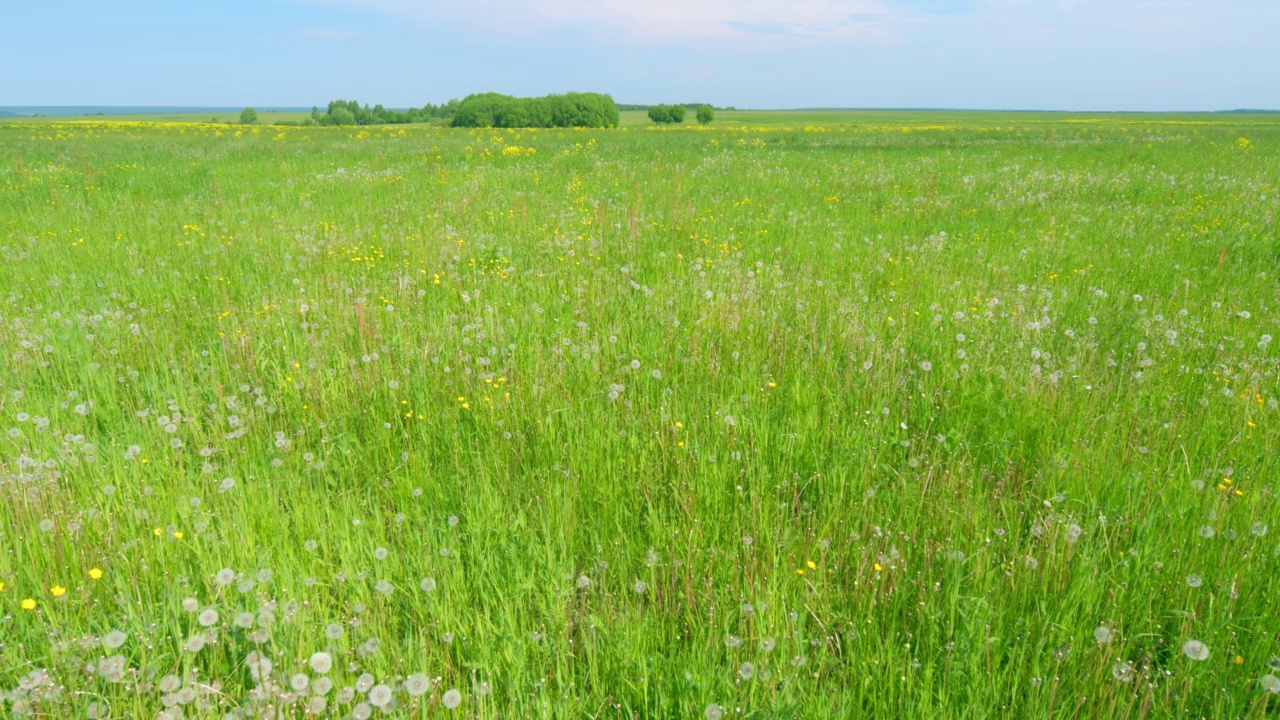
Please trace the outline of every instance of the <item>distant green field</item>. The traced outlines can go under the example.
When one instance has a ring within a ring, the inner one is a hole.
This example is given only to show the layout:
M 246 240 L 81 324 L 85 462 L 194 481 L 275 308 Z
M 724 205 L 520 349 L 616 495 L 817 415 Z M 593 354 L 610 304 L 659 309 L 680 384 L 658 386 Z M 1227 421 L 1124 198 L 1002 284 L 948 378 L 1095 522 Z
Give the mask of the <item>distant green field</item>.
M 628 111 L 619 130 L 470 131 L 430 126 L 307 128 L 206 124 L 207 118 L 0 122 L 0 543 L 0 686 L 5 716 L 40 718 L 760 718 L 1270 718 L 1280 711 L 1280 543 L 1277 539 L 1280 414 L 1280 116 L 829 111 L 721 112 L 713 125 L 660 128 Z

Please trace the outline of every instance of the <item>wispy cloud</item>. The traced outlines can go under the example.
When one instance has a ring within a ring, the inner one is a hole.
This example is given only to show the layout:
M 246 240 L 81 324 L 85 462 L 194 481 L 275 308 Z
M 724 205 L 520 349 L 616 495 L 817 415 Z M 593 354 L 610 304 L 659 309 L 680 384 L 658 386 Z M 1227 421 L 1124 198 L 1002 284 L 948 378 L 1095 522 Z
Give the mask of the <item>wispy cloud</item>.
M 884 21 L 898 14 L 887 0 L 476 0 L 462 4 L 437 0 L 304 0 L 309 2 L 356 8 L 425 23 L 464 23 L 472 27 L 527 36 L 565 30 L 590 30 L 598 36 L 633 44 L 694 40 L 730 42 L 768 38 L 778 41 L 803 39 L 811 41 L 873 38 L 882 33 Z
M 759 52 L 830 45 L 913 48 L 924 56 L 945 51 L 1035 53 L 1052 49 L 1066 54 L 1168 52 L 1237 48 L 1269 51 L 1277 46 L 1273 29 L 1280 20 L 1280 3 L 1275 0 L 467 0 L 293 0 L 369 12 L 420 25 L 462 27 L 485 37 L 563 40 L 574 33 L 602 45 L 640 46 L 695 44 L 702 49 L 728 49 Z
M 306 42 L 329 43 L 361 39 L 365 36 L 365 32 L 339 28 L 315 27 L 304 27 L 288 31 L 285 35 L 291 39 Z

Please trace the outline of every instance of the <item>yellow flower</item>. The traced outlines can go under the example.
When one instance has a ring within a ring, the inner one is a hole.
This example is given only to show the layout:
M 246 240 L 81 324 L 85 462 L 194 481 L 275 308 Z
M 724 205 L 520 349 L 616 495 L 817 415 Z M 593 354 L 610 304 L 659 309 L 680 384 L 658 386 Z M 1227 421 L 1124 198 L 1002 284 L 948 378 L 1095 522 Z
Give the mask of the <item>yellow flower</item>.
M 30 611 L 35 609 L 36 605 L 36 600 L 29 598 L 22 600 L 21 605 L 22 609 Z
M 877 562 L 878 563 L 874 563 L 874 569 L 876 572 L 880 572 L 884 569 L 883 568 L 881 564 Z
M 1244 664 L 1244 658 L 1241 656 L 1237 655 L 1234 659 L 1235 664 L 1240 665 Z
M 812 560 L 808 560 L 806 563 L 809 568 L 812 569 L 816 569 L 816 565 Z
M 59 585 L 55 585 L 50 588 L 50 592 L 52 596 L 56 598 L 65 595 L 67 591 L 66 588 Z
M 175 531 L 172 536 L 176 539 L 182 539 L 184 536 L 182 532 L 180 531 Z
M 89 575 L 91 579 L 96 580 L 103 578 L 103 571 L 96 567 L 89 570 Z
M 153 532 L 154 535 L 158 537 L 162 535 L 162 530 L 159 528 L 155 528 Z

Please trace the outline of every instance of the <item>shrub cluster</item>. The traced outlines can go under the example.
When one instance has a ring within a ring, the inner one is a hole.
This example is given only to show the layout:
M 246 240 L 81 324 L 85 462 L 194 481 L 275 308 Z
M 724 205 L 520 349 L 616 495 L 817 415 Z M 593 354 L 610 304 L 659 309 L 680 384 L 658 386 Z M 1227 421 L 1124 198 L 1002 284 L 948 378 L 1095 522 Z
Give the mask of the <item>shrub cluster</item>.
M 611 96 L 597 93 L 571 93 L 532 98 L 518 98 L 497 93 L 472 94 L 460 102 L 452 122 L 455 127 L 539 128 L 556 127 L 579 127 L 602 128 L 616 127 L 619 122 L 619 113 Z
M 682 123 L 685 117 L 686 109 L 683 105 L 669 105 L 662 104 L 651 106 L 648 111 L 648 117 L 654 122 L 663 124 Z
M 379 104 L 371 108 L 367 104 L 362 106 L 355 100 L 336 100 L 329 103 L 326 110 L 322 112 L 319 108 L 313 106 L 310 124 L 347 126 L 355 125 L 405 124 L 429 122 L 434 119 L 447 119 L 455 114 L 459 105 L 456 99 L 442 105 L 427 104 L 420 108 L 410 108 L 404 111 L 388 109 Z

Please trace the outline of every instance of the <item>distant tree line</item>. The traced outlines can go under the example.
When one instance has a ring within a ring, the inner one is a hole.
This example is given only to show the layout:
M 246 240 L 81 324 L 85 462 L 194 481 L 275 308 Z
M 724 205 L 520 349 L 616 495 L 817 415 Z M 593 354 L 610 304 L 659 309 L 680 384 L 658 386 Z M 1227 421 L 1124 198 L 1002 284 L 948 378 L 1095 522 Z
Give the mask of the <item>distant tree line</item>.
M 495 93 L 484 93 L 469 95 L 459 103 L 451 124 L 456 127 L 534 128 L 567 127 L 607 128 L 616 127 L 619 122 L 619 113 L 611 96 L 598 93 L 571 93 L 528 98 L 521 98 Z
M 309 124 L 325 126 L 334 125 L 342 126 L 422 123 L 440 119 L 448 119 L 456 114 L 459 104 L 456 99 L 442 105 L 427 104 L 420 108 L 412 108 L 402 111 L 384 108 L 380 103 L 371 108 L 366 104 L 362 106 L 355 100 L 336 100 L 330 102 L 323 113 L 318 107 L 313 107 Z
M 647 111 L 653 106 L 649 104 L 618 104 L 617 107 L 620 111 Z M 704 103 L 681 103 L 680 105 L 687 110 L 697 111 Z M 714 111 L 735 111 L 738 109 L 733 106 L 727 106 L 721 107 L 711 106 Z
M 290 126 L 358 126 L 443 122 L 458 127 L 535 128 L 570 127 L 605 128 L 618 127 L 620 111 L 610 95 L 597 93 L 570 93 L 540 97 L 522 98 L 496 93 L 483 93 L 468 96 L 462 100 L 453 99 L 441 105 L 427 104 L 421 107 L 404 110 L 388 109 L 379 104 L 372 107 L 353 100 L 333 100 L 325 108 L 313 107 L 309 117 L 302 120 L 278 120 L 270 124 Z M 246 107 L 240 117 L 241 124 L 256 124 L 260 119 L 255 109 Z M 677 111 L 683 120 L 684 105 Z M 689 105 L 691 109 L 710 106 Z
M 648 116 L 653 122 L 661 124 L 678 124 L 683 122 L 686 114 L 686 105 L 653 105 L 648 108 Z M 699 124 L 705 125 L 711 123 L 714 119 L 714 108 L 706 104 L 695 106 L 696 118 Z

